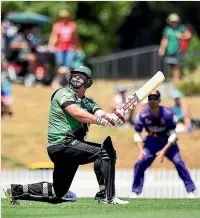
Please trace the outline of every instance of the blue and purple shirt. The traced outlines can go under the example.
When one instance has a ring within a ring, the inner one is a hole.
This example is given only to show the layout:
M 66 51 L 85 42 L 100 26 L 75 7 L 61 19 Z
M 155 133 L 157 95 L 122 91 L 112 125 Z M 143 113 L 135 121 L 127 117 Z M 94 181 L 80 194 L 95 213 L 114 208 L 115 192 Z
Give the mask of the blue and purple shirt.
M 135 130 L 138 132 L 142 132 L 144 128 L 148 134 L 144 139 L 145 144 L 146 143 L 156 142 L 163 143 L 167 143 L 168 138 L 170 134 L 169 132 L 170 130 L 174 130 L 176 127 L 176 125 L 174 121 L 174 115 L 172 111 L 168 108 L 163 106 L 159 106 L 160 110 L 158 115 L 154 115 L 152 114 L 149 106 L 148 106 L 140 112 L 137 116 L 135 124 Z

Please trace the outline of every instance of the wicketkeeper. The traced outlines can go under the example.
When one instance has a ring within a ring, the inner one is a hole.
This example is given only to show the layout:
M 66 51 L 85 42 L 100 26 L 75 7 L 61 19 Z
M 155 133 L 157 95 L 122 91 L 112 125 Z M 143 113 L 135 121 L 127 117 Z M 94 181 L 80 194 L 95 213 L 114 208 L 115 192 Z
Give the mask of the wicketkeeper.
M 134 140 L 139 150 L 139 156 L 138 160 L 135 165 L 134 174 L 134 181 L 132 187 L 132 193 L 131 197 L 134 198 L 138 195 L 142 193 L 145 172 L 151 165 L 157 156 L 160 162 L 162 162 L 165 155 L 175 166 L 178 174 L 184 183 L 186 189 L 189 194 L 190 199 L 191 198 L 195 197 L 194 193 L 195 189 L 195 185 L 191 178 L 188 170 L 183 162 L 177 142 L 178 139 L 175 131 L 176 125 L 173 119 L 173 112 L 169 108 L 162 106 L 158 106 L 161 100 L 160 91 L 153 91 L 148 97 L 148 105 L 138 115 L 135 124 L 135 129 Z M 142 140 L 141 133 L 145 129 L 148 135 Z
M 54 164 L 53 179 L 53 184 L 48 182 L 40 182 L 33 184 L 24 185 L 18 184 L 14 184 L 4 187 L 4 191 L 8 199 L 14 203 L 18 200 L 28 200 L 41 201 L 51 203 L 60 203 L 67 200 L 63 197 L 68 191 L 78 168 L 81 165 L 94 162 L 94 170 L 96 175 L 100 190 L 95 196 L 100 202 L 108 204 L 127 204 L 130 202 L 121 200 L 115 196 L 115 172 L 116 152 L 113 146 L 111 138 L 108 136 L 102 144 L 84 141 L 84 138 L 88 131 L 88 124 L 94 124 L 112 127 L 117 125 L 121 126 L 125 119 L 123 118 L 124 114 L 119 115 L 122 119 L 119 123 L 112 120 L 110 115 L 105 112 L 92 100 L 86 97 L 85 96 L 85 92 L 93 83 L 91 70 L 84 66 L 79 66 L 72 71 L 69 78 L 69 85 L 65 88 L 61 88 L 54 92 L 51 98 L 51 102 L 49 115 L 48 134 L 47 152 L 51 160 Z

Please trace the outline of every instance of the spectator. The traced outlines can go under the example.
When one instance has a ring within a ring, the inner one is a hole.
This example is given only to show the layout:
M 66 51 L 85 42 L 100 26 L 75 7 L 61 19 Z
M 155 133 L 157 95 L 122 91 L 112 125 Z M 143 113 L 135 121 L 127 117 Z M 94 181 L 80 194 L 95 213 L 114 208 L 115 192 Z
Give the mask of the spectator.
M 1 25 L 2 38 L 3 38 L 5 44 L 4 46 L 5 50 L 8 49 L 9 45 L 9 44 L 12 40 L 14 36 L 17 32 L 18 31 L 18 27 L 14 24 L 11 22 L 7 20 L 4 20 Z
M 185 53 L 188 49 L 190 42 L 191 37 L 189 38 L 181 38 L 180 41 L 180 52 Z M 185 25 L 186 30 L 190 32 L 192 37 L 192 26 L 188 24 Z
M 192 35 L 188 28 L 185 27 L 185 25 L 181 24 L 181 20 L 177 14 L 170 14 L 167 19 L 167 24 L 168 24 L 165 28 L 163 32 L 163 36 L 161 41 L 159 50 L 158 52 L 160 56 L 162 56 L 166 55 L 166 62 L 169 66 L 169 70 L 172 72 L 173 76 L 173 81 L 175 86 L 180 82 L 181 72 L 181 54 L 184 54 L 181 50 L 180 44 L 181 40 L 188 40 L 190 39 Z
M 123 86 L 122 86 L 117 89 L 118 94 L 114 96 L 112 103 L 112 111 L 116 110 L 117 107 L 122 107 L 123 103 L 124 105 L 128 99 L 127 92 L 127 88 Z M 126 118 L 127 120 L 127 124 L 128 126 L 133 125 L 134 125 L 133 118 L 132 119 L 133 115 L 133 109 L 132 112 L 131 110 L 129 114 L 128 113 Z M 125 124 L 124 126 L 126 126 Z
M 11 83 L 9 79 L 2 75 L 1 78 L 1 114 L 2 118 L 6 115 L 11 116 L 13 115 L 12 108 L 12 90 Z
M 172 97 L 174 101 L 173 103 L 172 110 L 175 116 L 176 121 L 177 125 L 177 132 L 180 132 L 184 131 L 191 132 L 195 127 L 196 126 L 200 126 L 200 120 L 196 119 L 192 119 L 190 114 L 188 106 L 182 97 L 182 93 L 178 90 L 174 90 L 172 93 Z
M 68 83 L 68 79 L 69 77 L 70 71 L 68 67 L 61 66 L 58 70 L 58 76 L 57 74 L 52 82 L 51 86 L 54 90 L 58 90 L 57 89 L 65 87 Z
M 23 26 L 21 26 L 17 33 L 14 36 L 9 44 L 9 49 L 6 55 L 6 58 L 10 61 L 19 62 L 26 67 L 28 63 L 28 67 L 33 70 L 34 67 L 36 63 L 36 55 L 32 51 L 32 47 L 30 42 L 29 39 L 28 40 L 30 34 L 32 34 L 32 32 L 31 27 Z
M 141 102 L 139 102 L 141 103 L 137 105 L 136 108 L 137 114 L 141 111 L 147 106 L 148 106 L 148 98 L 146 98 Z
M 63 66 L 67 67 L 72 68 L 72 63 L 76 53 L 76 51 L 80 51 L 82 50 L 80 46 L 77 34 L 76 28 L 76 24 L 75 22 L 70 20 L 69 17 L 69 12 L 66 10 L 61 10 L 59 13 L 59 20 L 53 25 L 53 29 L 50 38 L 48 46 L 50 50 L 56 50 L 56 58 L 57 66 Z

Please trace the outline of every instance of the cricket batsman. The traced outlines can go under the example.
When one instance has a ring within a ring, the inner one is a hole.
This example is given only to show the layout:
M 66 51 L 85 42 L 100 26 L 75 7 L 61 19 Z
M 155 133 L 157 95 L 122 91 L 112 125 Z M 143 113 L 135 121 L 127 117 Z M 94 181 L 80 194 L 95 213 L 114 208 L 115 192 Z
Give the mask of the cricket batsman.
M 160 92 L 156 90 L 151 93 L 148 97 L 148 104 L 137 116 L 135 125 L 135 129 L 134 140 L 139 150 L 139 156 L 138 160 L 135 165 L 134 174 L 134 181 L 133 181 L 131 198 L 135 198 L 142 193 L 143 186 L 144 180 L 144 174 L 146 170 L 150 167 L 156 157 L 162 162 L 165 156 L 174 164 L 178 173 L 180 177 L 184 183 L 186 189 L 189 194 L 188 197 L 193 198 L 195 197 L 194 190 L 195 192 L 195 187 L 194 183 L 191 178 L 188 170 L 183 162 L 177 142 L 178 139 L 175 130 L 176 125 L 173 120 L 173 112 L 169 108 L 158 105 L 161 101 L 161 97 Z M 145 129 L 148 135 L 142 141 L 141 132 Z
M 93 162 L 94 162 L 94 170 L 96 175 L 100 190 L 95 197 L 99 202 L 106 204 L 128 204 L 128 201 L 121 200 L 115 196 L 115 172 L 116 152 L 113 146 L 111 138 L 108 136 L 102 144 L 84 141 L 84 138 L 88 131 L 88 124 L 94 124 L 111 127 L 115 126 L 122 125 L 121 120 L 119 125 L 119 123 L 112 120 L 109 114 L 105 112 L 92 100 L 86 97 L 85 94 L 86 90 L 93 84 L 92 75 L 90 69 L 84 66 L 79 66 L 72 71 L 69 78 L 69 84 L 66 88 L 61 88 L 54 92 L 51 98 L 48 128 L 48 136 L 47 151 L 50 158 L 54 164 L 53 179 L 53 183 L 45 182 L 40 182 L 33 184 L 24 185 L 20 184 L 12 184 L 4 187 L 5 194 L 12 203 L 16 203 L 17 200 L 29 200 L 46 202 L 51 203 L 61 203 L 68 200 L 63 197 L 68 191 L 72 182 L 79 165 L 87 164 Z M 125 116 L 121 113 L 121 117 Z

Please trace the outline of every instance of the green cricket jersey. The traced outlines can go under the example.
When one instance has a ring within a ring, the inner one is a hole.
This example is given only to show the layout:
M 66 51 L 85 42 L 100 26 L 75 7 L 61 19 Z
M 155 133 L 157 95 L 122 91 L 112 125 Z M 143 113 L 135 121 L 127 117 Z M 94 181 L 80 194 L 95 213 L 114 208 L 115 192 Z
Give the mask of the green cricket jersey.
M 168 39 L 167 50 L 167 54 L 170 55 L 176 54 L 179 50 L 179 44 L 180 44 L 179 40 L 176 36 L 177 33 L 184 33 L 186 30 L 185 26 L 181 24 L 179 25 L 178 25 L 176 29 L 174 29 L 168 26 L 166 27 L 165 28 L 163 32 L 163 37 L 166 37 Z
M 98 110 L 101 108 L 92 100 L 86 97 L 80 98 L 76 92 L 71 88 L 68 86 L 64 88 L 62 88 L 54 92 L 51 98 L 51 102 L 49 115 L 48 132 L 48 146 L 60 144 L 67 143 L 74 139 L 75 138 L 79 140 L 83 140 L 88 130 L 87 124 L 81 122 L 72 117 L 65 109 L 68 105 L 74 104 L 78 105 L 78 107 L 82 108 L 93 114 Z

